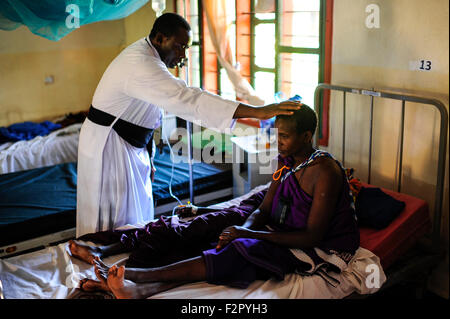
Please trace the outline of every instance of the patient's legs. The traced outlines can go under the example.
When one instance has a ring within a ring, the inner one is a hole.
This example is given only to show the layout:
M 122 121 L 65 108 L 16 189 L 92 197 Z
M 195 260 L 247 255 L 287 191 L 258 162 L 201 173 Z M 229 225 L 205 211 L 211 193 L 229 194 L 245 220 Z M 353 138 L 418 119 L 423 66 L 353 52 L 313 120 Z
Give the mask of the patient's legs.
M 159 282 L 139 283 L 135 283 L 131 281 L 124 278 L 125 272 L 125 266 L 118 268 L 114 266 L 109 269 L 108 275 L 107 284 L 110 290 L 114 295 L 118 299 L 141 299 L 149 297 L 156 294 L 179 286 L 188 283 L 183 281 L 171 282 Z
M 139 268 L 137 269 L 113 266 L 109 269 L 108 273 L 107 284 L 110 289 L 117 298 L 146 298 L 155 294 L 172 288 L 190 282 L 206 280 L 206 266 L 202 256 L 198 256 L 190 259 L 185 260 L 166 266 L 155 268 L 143 269 Z M 134 281 L 126 280 L 125 277 L 130 278 Z
M 160 281 L 164 282 L 183 281 L 189 280 L 189 282 L 206 280 L 206 266 L 202 256 L 198 256 L 196 257 L 184 260 L 165 266 L 154 268 L 126 268 L 124 274 L 125 278 L 136 282 L 155 282 Z
M 86 291 L 98 290 L 111 291 L 118 298 L 145 298 L 166 290 L 191 282 L 206 280 L 206 266 L 203 257 L 199 256 L 162 267 L 142 269 L 142 268 L 125 268 L 124 266 L 118 267 L 115 265 L 108 269 L 97 257 L 94 261 L 95 267 L 95 274 L 99 280 L 82 280 L 80 283 Z
M 95 257 L 104 258 L 113 255 L 121 253 L 128 251 L 127 250 L 124 245 L 120 242 L 114 243 L 110 245 L 104 246 L 98 246 L 100 247 L 86 245 L 78 243 L 70 239 L 69 244 L 69 248 L 72 255 L 73 256 L 85 262 L 93 265 Z
M 95 274 L 98 280 L 84 279 L 79 282 L 85 291 L 101 290 L 108 291 L 112 291 L 117 298 L 145 298 L 166 290 L 183 285 L 189 282 L 206 280 L 206 266 L 202 256 L 191 258 L 169 265 L 156 268 L 129 268 L 113 266 L 109 268 L 97 257 L 93 258 L 95 266 Z

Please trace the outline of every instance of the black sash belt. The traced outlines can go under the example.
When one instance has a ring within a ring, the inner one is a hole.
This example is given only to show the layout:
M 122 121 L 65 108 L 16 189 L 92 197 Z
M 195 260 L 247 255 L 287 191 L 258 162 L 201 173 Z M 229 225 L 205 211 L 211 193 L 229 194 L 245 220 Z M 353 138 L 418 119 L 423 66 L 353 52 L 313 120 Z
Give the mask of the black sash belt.
M 140 126 L 134 124 L 121 119 L 118 119 L 112 128 L 118 133 L 118 135 L 122 138 L 127 142 L 133 146 L 140 148 L 147 147 L 151 156 L 151 152 L 153 133 L 153 129 L 151 129 Z M 93 122 L 99 125 L 106 126 L 110 126 L 116 118 L 112 115 L 95 108 L 91 105 L 88 115 L 88 119 Z

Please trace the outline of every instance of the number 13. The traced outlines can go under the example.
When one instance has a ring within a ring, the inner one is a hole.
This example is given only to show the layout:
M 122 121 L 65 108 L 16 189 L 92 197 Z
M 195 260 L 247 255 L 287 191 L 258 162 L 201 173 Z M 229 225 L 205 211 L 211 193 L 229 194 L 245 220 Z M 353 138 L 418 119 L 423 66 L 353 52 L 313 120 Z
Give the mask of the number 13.
M 420 60 L 421 64 L 420 69 L 423 70 L 427 70 L 427 71 L 431 70 L 431 61 L 425 60 Z

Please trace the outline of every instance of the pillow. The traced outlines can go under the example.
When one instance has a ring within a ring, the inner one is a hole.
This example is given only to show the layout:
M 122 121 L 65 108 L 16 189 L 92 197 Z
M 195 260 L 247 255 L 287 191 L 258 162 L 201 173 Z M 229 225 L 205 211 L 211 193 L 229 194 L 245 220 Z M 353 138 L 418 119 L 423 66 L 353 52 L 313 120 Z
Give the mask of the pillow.
M 400 213 L 405 207 L 405 203 L 395 199 L 381 190 L 380 188 L 370 188 L 362 187 L 356 199 L 355 206 L 359 226 L 368 227 L 378 229 L 382 229 L 388 226 Z

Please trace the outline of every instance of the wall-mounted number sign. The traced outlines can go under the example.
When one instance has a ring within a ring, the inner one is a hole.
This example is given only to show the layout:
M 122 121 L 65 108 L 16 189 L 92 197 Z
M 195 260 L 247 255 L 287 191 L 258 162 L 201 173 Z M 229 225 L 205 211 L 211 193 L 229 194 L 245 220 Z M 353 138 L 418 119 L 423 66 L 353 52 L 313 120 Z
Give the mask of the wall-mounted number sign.
M 422 70 L 428 71 L 431 70 L 431 66 L 432 62 L 428 60 L 420 60 L 420 65 L 419 69 Z
M 428 60 L 420 60 L 416 61 L 410 61 L 410 70 L 429 71 L 433 70 L 432 69 L 432 61 Z

